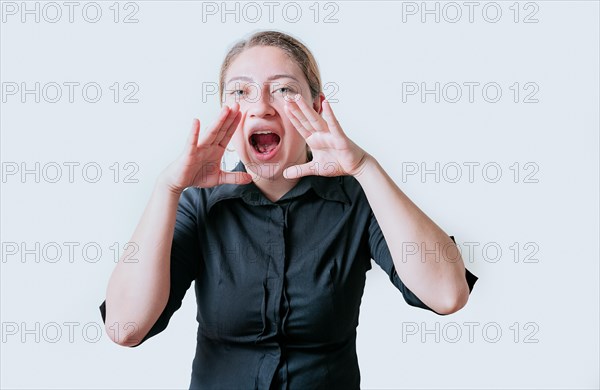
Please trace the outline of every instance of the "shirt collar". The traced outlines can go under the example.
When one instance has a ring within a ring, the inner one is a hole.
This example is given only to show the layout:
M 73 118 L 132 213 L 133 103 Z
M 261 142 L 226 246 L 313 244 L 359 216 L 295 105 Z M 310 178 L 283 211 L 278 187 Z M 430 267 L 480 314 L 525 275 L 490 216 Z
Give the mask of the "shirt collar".
M 313 189 L 316 194 L 324 199 L 342 202 L 348 204 L 352 204 L 344 190 L 342 184 L 343 177 L 326 177 L 325 176 L 303 176 L 294 187 L 277 201 L 280 202 L 298 197 Z M 207 212 L 218 202 L 227 199 L 240 198 L 250 205 L 265 205 L 278 203 L 269 200 L 252 181 L 251 183 L 242 185 L 232 184 L 225 184 L 215 187 L 208 197 L 207 202 Z M 244 164 L 240 161 L 232 171 L 239 171 L 246 172 Z

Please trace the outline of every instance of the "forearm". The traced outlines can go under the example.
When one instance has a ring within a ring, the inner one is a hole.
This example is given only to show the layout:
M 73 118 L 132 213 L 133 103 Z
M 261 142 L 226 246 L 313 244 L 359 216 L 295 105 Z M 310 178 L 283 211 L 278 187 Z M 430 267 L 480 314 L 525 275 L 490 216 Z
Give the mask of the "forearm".
M 405 195 L 373 157 L 368 156 L 362 170 L 356 177 L 364 191 L 386 240 L 397 272 L 404 284 L 426 304 L 440 314 L 447 314 L 462 308 L 468 299 L 469 290 L 465 277 L 464 263 L 456 246 L 446 233 L 438 226 Z
M 165 307 L 168 300 L 170 288 L 170 254 L 174 231 L 179 194 L 171 192 L 158 178 L 148 203 L 130 241 L 132 247 L 138 251 L 133 257 L 128 250 L 121 256 L 110 277 L 106 294 L 106 329 L 112 340 L 122 345 L 135 345 L 146 335 Z

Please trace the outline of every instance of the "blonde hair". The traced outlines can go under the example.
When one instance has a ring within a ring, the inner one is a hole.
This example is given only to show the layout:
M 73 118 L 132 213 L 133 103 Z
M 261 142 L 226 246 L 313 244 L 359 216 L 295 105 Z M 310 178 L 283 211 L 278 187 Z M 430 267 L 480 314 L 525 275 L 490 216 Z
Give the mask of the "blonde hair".
M 272 30 L 256 32 L 246 39 L 241 40 L 234 45 L 229 51 L 225 57 L 220 69 L 219 80 L 219 97 L 222 105 L 225 86 L 225 76 L 231 64 L 237 56 L 247 49 L 258 46 L 265 46 L 276 47 L 284 51 L 292 61 L 298 65 L 306 79 L 309 86 L 311 97 L 314 101 L 322 92 L 321 79 L 319 68 L 313 55 L 307 47 L 297 39 L 287 34 Z M 307 159 L 312 161 L 312 154 L 307 144 Z

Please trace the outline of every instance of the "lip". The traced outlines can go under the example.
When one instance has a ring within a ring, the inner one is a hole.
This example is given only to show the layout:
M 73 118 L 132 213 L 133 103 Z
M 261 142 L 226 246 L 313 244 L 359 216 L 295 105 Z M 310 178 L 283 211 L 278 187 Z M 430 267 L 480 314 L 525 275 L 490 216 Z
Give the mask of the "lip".
M 247 139 L 248 144 L 254 155 L 257 160 L 263 161 L 267 161 L 272 159 L 278 152 L 283 142 L 282 134 L 278 131 L 269 126 L 254 126 L 250 131 L 249 135 Z M 273 133 L 279 136 L 280 140 L 276 147 L 268 153 L 264 154 L 257 151 L 252 145 L 251 139 L 252 135 L 256 133 L 263 131 L 268 131 Z
M 273 128 L 272 126 L 268 125 L 256 125 L 251 128 L 250 129 L 249 133 L 248 140 L 250 140 L 250 137 L 255 133 L 262 131 L 268 131 L 273 133 L 279 136 L 281 140 L 282 136 L 281 133 Z

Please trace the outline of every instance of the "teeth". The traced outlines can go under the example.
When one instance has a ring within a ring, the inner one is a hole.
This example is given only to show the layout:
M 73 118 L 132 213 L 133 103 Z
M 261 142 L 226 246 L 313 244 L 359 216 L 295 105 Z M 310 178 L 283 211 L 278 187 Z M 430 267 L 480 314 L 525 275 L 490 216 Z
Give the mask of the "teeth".
M 273 132 L 269 131 L 258 131 L 253 134 L 270 134 Z

